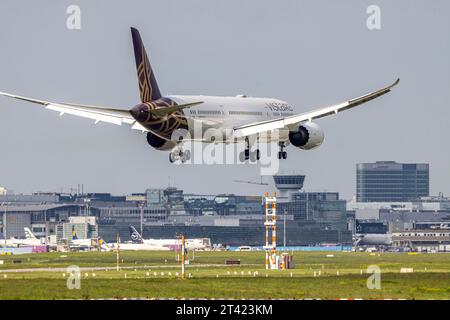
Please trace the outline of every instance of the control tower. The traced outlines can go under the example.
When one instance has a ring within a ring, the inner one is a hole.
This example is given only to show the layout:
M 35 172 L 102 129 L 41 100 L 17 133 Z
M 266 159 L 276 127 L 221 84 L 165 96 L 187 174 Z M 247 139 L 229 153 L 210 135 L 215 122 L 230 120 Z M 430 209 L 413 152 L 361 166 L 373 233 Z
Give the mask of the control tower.
M 291 174 L 280 174 L 278 175 L 274 175 L 273 177 L 275 185 L 278 190 L 279 197 L 278 195 L 279 202 L 287 202 L 291 201 L 291 193 L 300 191 L 303 187 L 304 182 L 305 178 L 305 175 Z

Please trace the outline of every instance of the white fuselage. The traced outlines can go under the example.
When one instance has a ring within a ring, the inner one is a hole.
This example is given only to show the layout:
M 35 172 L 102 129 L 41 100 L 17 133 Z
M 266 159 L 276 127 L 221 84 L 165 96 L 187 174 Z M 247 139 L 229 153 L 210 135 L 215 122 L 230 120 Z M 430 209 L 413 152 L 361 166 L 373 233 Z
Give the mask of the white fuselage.
M 180 104 L 184 104 L 203 101 L 202 104 L 184 110 L 185 115 L 188 119 L 189 133 L 192 139 L 204 142 L 225 142 L 229 143 L 236 142 L 235 137 L 231 137 L 232 129 L 240 125 L 288 117 L 298 113 L 295 107 L 282 100 L 270 98 L 257 98 L 241 96 L 232 97 L 210 96 L 187 96 L 176 95 L 167 97 Z M 288 141 L 288 130 L 280 130 L 278 137 L 268 135 L 260 138 L 259 142 Z M 209 132 L 218 133 L 223 139 L 219 140 L 216 135 L 213 141 L 209 140 L 206 131 L 211 129 L 216 129 Z M 195 130 L 196 126 L 202 130 L 200 132 Z M 238 142 L 243 139 L 237 139 Z
M 143 242 L 148 245 L 159 246 L 171 249 L 172 250 L 178 250 L 181 246 L 181 239 L 144 239 Z M 198 239 L 185 239 L 186 250 L 205 250 L 211 247 L 209 239 L 204 239 L 200 238 Z
M 362 234 L 360 235 L 355 235 L 359 238 L 358 239 L 356 243 L 358 245 L 388 245 L 392 244 L 392 238 L 391 234 Z
M 70 240 L 69 245 L 78 246 L 85 246 L 89 247 L 92 246 L 92 242 L 96 239 L 87 238 L 85 239 L 76 239 Z
M 168 251 L 171 249 L 166 247 L 158 245 L 149 244 L 143 243 L 137 243 L 139 244 L 133 243 L 120 243 L 119 246 L 119 250 L 130 251 Z M 111 244 L 112 248 L 112 249 L 116 250 L 117 249 L 117 245 L 118 244 L 115 243 Z
M 4 240 L 0 240 L 0 245 L 12 246 L 16 247 L 17 246 L 36 246 L 45 245 L 45 241 L 41 241 L 40 239 L 18 239 L 12 238 L 10 239 Z

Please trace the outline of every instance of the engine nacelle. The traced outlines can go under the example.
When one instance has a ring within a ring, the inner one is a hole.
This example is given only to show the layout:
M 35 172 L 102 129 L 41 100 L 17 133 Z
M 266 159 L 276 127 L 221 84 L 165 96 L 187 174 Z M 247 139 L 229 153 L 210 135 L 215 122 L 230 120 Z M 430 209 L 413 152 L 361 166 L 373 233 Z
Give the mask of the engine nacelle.
M 176 145 L 177 144 L 173 141 L 168 141 L 157 136 L 150 132 L 147 132 L 147 141 L 149 145 L 158 150 L 165 150 L 163 151 L 172 150 Z
M 293 131 L 289 132 L 289 140 L 291 144 L 301 149 L 306 150 L 310 150 L 316 148 L 320 146 L 324 140 L 324 133 L 321 127 L 315 123 L 311 122 L 305 122 L 307 123 L 302 123 L 299 127 L 298 131 Z

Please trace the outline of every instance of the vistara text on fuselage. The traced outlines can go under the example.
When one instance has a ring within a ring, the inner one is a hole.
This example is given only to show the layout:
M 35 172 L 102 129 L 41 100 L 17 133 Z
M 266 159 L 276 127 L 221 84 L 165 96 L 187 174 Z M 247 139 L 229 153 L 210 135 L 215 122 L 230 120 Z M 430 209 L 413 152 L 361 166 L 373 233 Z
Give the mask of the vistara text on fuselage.
M 278 159 L 286 159 L 287 155 L 285 148 L 289 145 L 305 150 L 314 149 L 321 145 L 324 139 L 324 131 L 314 120 L 326 116 L 330 116 L 365 103 L 389 92 L 398 83 L 399 79 L 390 85 L 364 95 L 333 105 L 302 112 L 289 103 L 277 99 L 248 97 L 242 94 L 232 97 L 193 95 L 176 95 L 162 96 L 140 35 L 137 29 L 131 28 L 140 97 L 140 103 L 130 110 L 69 103 L 57 103 L 0 92 L 1 95 L 41 105 L 50 110 L 58 111 L 60 115 L 69 114 L 91 119 L 96 122 L 106 122 L 118 125 L 127 124 L 133 129 L 139 130 L 145 133 L 149 145 L 158 150 L 169 151 L 169 162 L 179 161 L 184 162 L 190 159 L 190 151 L 184 150 L 183 145 L 189 142 L 212 143 L 228 143 L 245 142 L 245 149 L 239 155 L 240 161 L 259 160 L 260 156 L 259 149 L 250 151 L 250 142 L 267 143 L 277 142 L 279 146 Z

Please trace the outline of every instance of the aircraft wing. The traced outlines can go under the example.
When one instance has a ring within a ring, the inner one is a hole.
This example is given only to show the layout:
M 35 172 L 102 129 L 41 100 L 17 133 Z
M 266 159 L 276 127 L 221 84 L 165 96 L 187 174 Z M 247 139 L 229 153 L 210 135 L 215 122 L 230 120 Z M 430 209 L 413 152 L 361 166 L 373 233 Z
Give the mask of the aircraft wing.
M 340 112 L 357 106 L 379 97 L 391 91 L 391 89 L 399 83 L 400 79 L 398 79 L 392 84 L 383 88 L 338 104 L 321 108 L 304 113 L 283 118 L 276 119 L 247 124 L 233 128 L 234 136 L 239 137 L 248 136 L 254 134 L 285 128 L 293 129 L 300 123 L 327 116 L 336 114 Z
M 0 92 L 0 95 L 41 105 L 47 109 L 59 112 L 61 117 L 64 113 L 95 120 L 95 123 L 104 122 L 120 125 L 124 123 L 132 125 L 132 129 L 139 130 L 144 132 L 149 130 L 141 125 L 141 124 L 134 119 L 128 110 L 87 105 L 68 103 L 57 103 L 20 96 L 2 92 Z M 204 103 L 202 101 L 173 106 L 159 108 L 151 110 L 154 115 L 162 117 L 183 109 L 198 105 Z M 159 136 L 158 133 L 152 131 L 152 133 Z M 167 138 L 161 137 L 163 139 Z
M 2 92 L 0 92 L 0 95 L 33 103 L 42 105 L 47 109 L 58 111 L 60 115 L 69 114 L 95 120 L 95 123 L 102 122 L 112 123 L 120 126 L 123 123 L 131 124 L 135 123 L 135 119 L 133 118 L 128 110 L 109 108 L 105 108 L 96 106 L 67 103 L 56 103 L 20 96 Z

